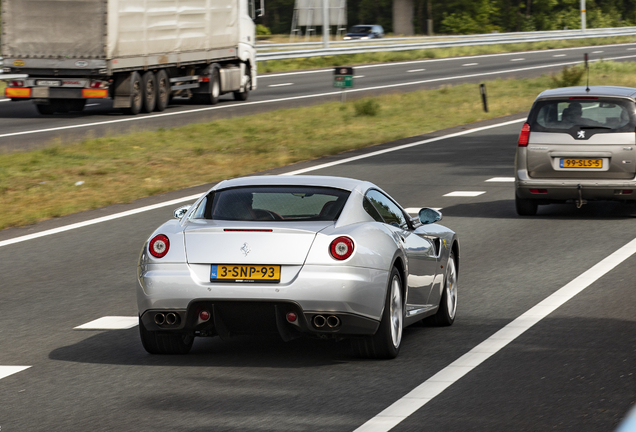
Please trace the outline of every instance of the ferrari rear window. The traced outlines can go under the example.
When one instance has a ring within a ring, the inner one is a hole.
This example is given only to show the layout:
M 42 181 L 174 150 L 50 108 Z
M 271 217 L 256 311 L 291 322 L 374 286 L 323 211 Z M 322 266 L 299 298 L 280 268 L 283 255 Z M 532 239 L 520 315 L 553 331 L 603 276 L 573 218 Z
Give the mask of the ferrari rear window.
M 602 98 L 574 98 L 552 99 L 537 102 L 530 113 L 529 120 L 532 131 L 543 132 L 567 132 L 573 129 L 596 129 L 600 132 L 633 132 L 636 124 L 634 103 L 624 99 Z
M 255 186 L 226 189 L 215 192 L 210 204 L 207 205 L 206 218 L 217 220 L 265 221 L 323 221 L 336 220 L 351 192 L 335 188 L 296 186 Z

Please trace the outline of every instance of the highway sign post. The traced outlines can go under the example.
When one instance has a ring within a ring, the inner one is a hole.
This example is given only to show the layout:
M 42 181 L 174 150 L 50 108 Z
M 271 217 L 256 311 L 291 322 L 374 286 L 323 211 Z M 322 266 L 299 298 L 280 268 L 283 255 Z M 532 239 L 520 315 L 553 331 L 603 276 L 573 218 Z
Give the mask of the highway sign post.
M 353 88 L 353 67 L 335 67 L 334 70 L 334 79 L 333 86 L 342 89 L 341 97 L 341 101 L 343 104 L 346 100 L 346 93 L 345 95 L 346 88 Z

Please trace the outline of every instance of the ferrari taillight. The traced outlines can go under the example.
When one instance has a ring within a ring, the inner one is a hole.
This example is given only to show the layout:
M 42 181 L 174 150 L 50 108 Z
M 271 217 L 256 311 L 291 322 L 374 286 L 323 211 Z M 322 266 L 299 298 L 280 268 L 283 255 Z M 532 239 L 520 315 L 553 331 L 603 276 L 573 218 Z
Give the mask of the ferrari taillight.
M 342 236 L 335 239 L 331 242 L 330 246 L 330 250 L 331 256 L 335 259 L 340 260 L 344 260 L 350 257 L 354 250 L 354 243 L 350 238 Z
M 529 141 L 530 130 L 530 126 L 526 121 L 522 127 L 518 142 L 518 146 L 523 147 L 527 146 Z
M 150 254 L 156 258 L 161 258 L 165 256 L 168 252 L 170 247 L 170 243 L 168 237 L 162 234 L 159 234 L 152 238 L 149 243 L 149 250 Z

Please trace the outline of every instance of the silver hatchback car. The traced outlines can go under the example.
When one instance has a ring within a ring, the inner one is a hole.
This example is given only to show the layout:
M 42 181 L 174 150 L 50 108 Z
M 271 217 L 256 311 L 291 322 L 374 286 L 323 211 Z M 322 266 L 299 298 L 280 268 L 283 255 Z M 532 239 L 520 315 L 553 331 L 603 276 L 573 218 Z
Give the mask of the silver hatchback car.
M 548 90 L 541 93 L 536 99 L 520 133 L 515 161 L 515 199 L 517 214 L 524 216 L 536 215 L 538 205 L 573 201 L 579 208 L 589 200 L 608 200 L 631 201 L 636 200 L 636 102 L 636 88 L 604 86 L 589 87 L 571 87 Z

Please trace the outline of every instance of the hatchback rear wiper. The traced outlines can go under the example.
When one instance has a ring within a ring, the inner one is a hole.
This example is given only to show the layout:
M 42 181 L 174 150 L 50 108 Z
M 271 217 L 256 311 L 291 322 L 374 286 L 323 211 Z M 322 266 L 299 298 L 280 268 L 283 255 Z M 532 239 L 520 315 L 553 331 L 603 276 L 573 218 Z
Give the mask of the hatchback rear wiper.
M 598 126 L 582 126 L 579 128 L 584 130 L 593 129 L 614 129 L 610 127 Z

